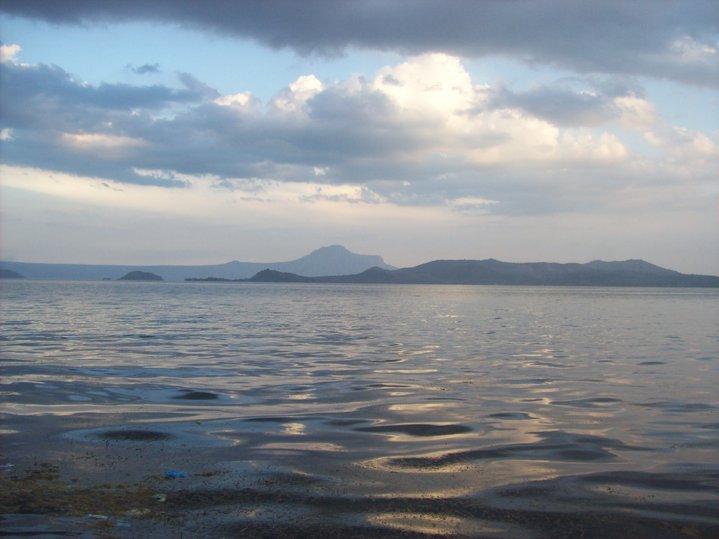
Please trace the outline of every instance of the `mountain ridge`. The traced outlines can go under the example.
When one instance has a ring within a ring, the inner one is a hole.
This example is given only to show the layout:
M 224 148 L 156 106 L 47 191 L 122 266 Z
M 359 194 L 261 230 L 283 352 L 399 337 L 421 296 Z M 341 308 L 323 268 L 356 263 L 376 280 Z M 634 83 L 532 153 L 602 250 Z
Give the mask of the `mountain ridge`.
M 594 260 L 584 263 L 524 262 L 505 262 L 493 258 L 483 259 L 433 260 L 413 267 L 395 268 L 385 263 L 381 256 L 356 254 L 339 245 L 330 245 L 315 250 L 307 255 L 291 261 L 271 263 L 233 261 L 214 265 L 190 266 L 143 266 L 52 264 L 12 262 L 0 262 L 0 269 L 19 273 L 27 279 L 101 280 L 120 278 L 130 272 L 137 271 L 152 273 L 167 281 L 193 280 L 198 281 L 310 282 L 344 283 L 459 284 L 610 286 L 672 286 L 719 287 L 719 276 L 685 274 L 658 266 L 640 259 L 617 261 Z
M 585 264 L 575 263 L 554 263 L 548 262 L 518 263 L 504 262 L 493 259 L 480 260 L 435 260 L 413 267 L 390 270 L 374 267 L 355 275 L 311 277 L 281 273 L 267 269 L 248 280 L 254 282 L 300 282 L 402 284 L 457 284 L 480 285 L 605 286 L 674 287 L 719 287 L 719 276 L 685 274 L 657 266 L 642 260 L 612 261 L 593 261 Z

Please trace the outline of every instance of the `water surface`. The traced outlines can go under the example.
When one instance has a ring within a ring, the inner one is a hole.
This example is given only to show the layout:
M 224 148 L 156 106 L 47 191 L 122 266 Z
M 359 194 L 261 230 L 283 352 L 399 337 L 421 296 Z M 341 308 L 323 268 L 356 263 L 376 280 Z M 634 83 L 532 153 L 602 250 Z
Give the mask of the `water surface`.
M 621 536 L 710 537 L 718 533 L 719 290 L 674 289 L 373 285 L 4 281 L 0 289 L 2 304 L 2 425 L 6 482 L 18 484 L 41 461 L 59 467 L 57 481 L 76 479 L 79 485 L 122 480 L 128 489 L 139 483 L 170 494 L 147 515 L 110 513 L 116 533 L 130 537 L 142 526 L 148 535 L 164 535 L 157 516 L 172 517 L 174 525 L 195 534 L 320 535 L 330 530 L 349 536 L 411 534 L 501 537 Z M 31 503 L 21 511 L 7 508 L 6 525 L 17 530 L 46 525 L 42 517 L 27 517 Z M 79 530 L 88 522 L 65 517 L 62 530 Z M 167 469 L 183 470 L 186 478 L 155 480 Z

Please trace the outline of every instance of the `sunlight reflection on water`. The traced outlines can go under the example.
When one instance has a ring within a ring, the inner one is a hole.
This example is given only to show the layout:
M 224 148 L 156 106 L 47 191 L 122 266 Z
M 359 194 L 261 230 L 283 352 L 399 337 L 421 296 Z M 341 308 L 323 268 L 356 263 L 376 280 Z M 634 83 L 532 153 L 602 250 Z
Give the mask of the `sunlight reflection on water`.
M 621 480 L 613 473 L 678 474 L 689 478 L 686 497 L 700 500 L 708 483 L 716 494 L 719 394 L 719 290 L 407 286 L 144 283 L 48 283 L 28 281 L 1 283 L 2 335 L 0 342 L 4 436 L 30 435 L 32 417 L 82 418 L 91 413 L 98 426 L 72 430 L 65 437 L 86 444 L 102 444 L 108 429 L 122 429 L 118 416 L 149 432 L 147 444 L 182 445 L 214 452 L 206 457 L 212 462 L 270 462 L 313 477 L 332 477 L 358 496 L 463 496 L 522 484 L 498 497 L 506 504 L 519 492 L 551 507 L 562 506 L 557 487 L 596 497 L 599 485 L 570 477 L 607 472 L 611 484 Z M 495 528 L 488 521 L 445 516 L 440 523 L 431 515 L 398 509 L 372 515 L 370 520 L 406 530 L 510 531 L 506 522 Z M 660 499 L 669 497 L 650 476 L 638 475 L 620 491 L 633 498 L 645 488 Z M 545 480 L 552 494 L 535 496 L 526 482 Z

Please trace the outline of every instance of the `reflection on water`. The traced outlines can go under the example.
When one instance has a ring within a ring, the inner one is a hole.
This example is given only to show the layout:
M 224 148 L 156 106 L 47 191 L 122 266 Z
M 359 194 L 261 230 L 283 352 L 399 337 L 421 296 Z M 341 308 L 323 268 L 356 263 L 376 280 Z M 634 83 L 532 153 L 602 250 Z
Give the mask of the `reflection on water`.
M 650 535 L 657 520 L 668 537 L 674 536 L 666 518 L 698 536 L 717 531 L 719 371 L 719 291 L 714 290 L 244 284 L 3 282 L 1 350 L 3 418 L 0 433 L 8 442 L 8 459 L 22 460 L 21 453 L 35 434 L 45 431 L 66 454 L 105 447 L 111 452 L 143 451 L 143 471 L 169 458 L 196 472 L 220 469 L 202 500 L 209 506 L 235 507 L 223 523 L 231 533 L 272 519 L 318 534 L 317 521 L 351 528 L 361 535 L 369 529 L 485 536 L 559 536 L 538 512 L 561 513 L 564 523 L 590 535 L 597 523 L 577 514 L 589 511 L 613 516 L 618 534 Z M 239 483 L 252 485 L 255 501 L 223 490 Z M 101 466 L 86 473 L 109 474 Z M 301 513 L 304 525 L 291 520 Z M 286 498 L 272 498 L 279 488 Z M 269 509 L 280 503 L 280 514 Z

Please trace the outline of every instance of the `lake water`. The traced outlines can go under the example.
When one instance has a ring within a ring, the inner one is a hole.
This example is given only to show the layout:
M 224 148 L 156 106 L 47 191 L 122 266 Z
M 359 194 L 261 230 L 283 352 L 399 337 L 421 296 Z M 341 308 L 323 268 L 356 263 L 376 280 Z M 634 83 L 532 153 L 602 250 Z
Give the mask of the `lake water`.
M 719 290 L 612 288 L 5 281 L 1 282 L 2 462 L 5 518 L 0 525 L 19 534 L 30 531 L 91 535 L 98 523 L 112 529 L 113 536 L 175 536 L 178 529 L 190 536 L 342 536 L 587 537 L 718 537 L 719 533 Z M 80 506 L 81 493 L 92 493 L 92 501 Z M 187 477 L 165 478 L 170 469 Z

